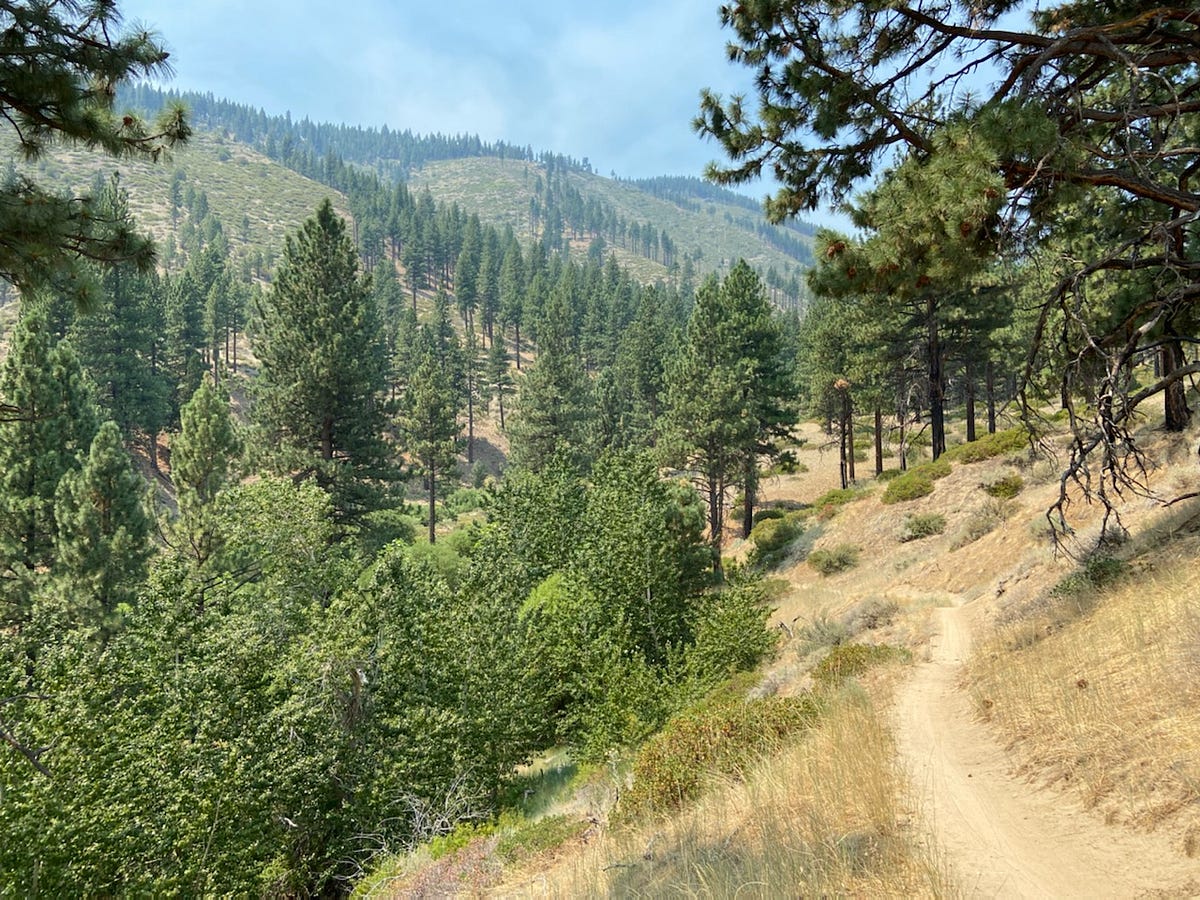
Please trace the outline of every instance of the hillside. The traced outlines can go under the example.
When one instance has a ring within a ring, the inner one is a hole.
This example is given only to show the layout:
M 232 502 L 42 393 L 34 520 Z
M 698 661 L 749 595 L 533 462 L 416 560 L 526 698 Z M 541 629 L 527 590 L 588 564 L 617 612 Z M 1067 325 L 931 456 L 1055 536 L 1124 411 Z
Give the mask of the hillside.
M 1195 896 L 1200 886 L 1200 773 L 1196 767 L 1200 735 L 1194 685 L 1199 507 L 1195 498 L 1169 507 L 1130 498 L 1120 509 L 1128 535 L 1122 543 L 1099 542 L 1100 510 L 1078 502 L 1072 508 L 1075 531 L 1058 553 L 1049 541 L 1044 514 L 1059 490 L 1055 460 L 1017 451 L 956 460 L 928 497 L 897 503 L 883 503 L 885 484 L 864 478 L 853 492 L 837 492 L 837 461 L 815 424 L 802 429 L 798 473 L 776 475 L 763 485 L 767 500 L 802 530 L 773 570 L 779 653 L 759 673 L 743 705 L 816 695 L 822 711 L 812 726 L 781 743 L 759 736 L 755 753 L 721 769 L 720 745 L 740 739 L 735 721 L 711 724 L 703 754 L 673 761 L 672 741 L 687 753 L 688 716 L 680 717 L 633 759 L 585 772 L 551 757 L 536 765 L 528 816 L 397 858 L 360 885 L 360 896 L 394 897 L 462 890 L 493 896 L 731 895 L 994 896 Z M 698 768 L 699 791 L 690 801 L 630 820 L 622 808 L 639 789 L 628 777 L 651 759 L 665 786 L 673 782 L 672 763 Z M 1200 433 L 1164 437 L 1152 423 L 1143 434 L 1156 465 L 1151 486 L 1169 496 L 1195 487 L 1193 448 Z M 733 541 L 733 555 L 753 559 L 755 542 Z
M 727 269 L 732 262 L 743 257 L 761 273 L 774 268 L 781 276 L 790 277 L 803 270 L 811 255 L 798 258 L 772 246 L 754 231 L 756 223 L 764 223 L 760 213 L 751 213 L 731 196 L 724 200 L 708 199 L 683 205 L 654 195 L 631 182 L 620 181 L 579 170 L 568 171 L 567 182 L 585 198 L 608 205 L 627 222 L 650 223 L 670 236 L 681 255 L 691 256 L 698 272 Z M 414 192 L 428 189 L 435 198 L 477 212 L 483 220 L 499 226 L 511 226 L 523 241 L 531 235 L 530 205 L 546 172 L 542 163 L 488 156 L 427 162 L 412 172 L 407 181 Z M 667 276 L 667 266 L 610 240 L 605 248 L 616 253 L 620 262 L 645 281 Z M 794 238 L 807 250 L 807 235 Z
M 260 251 L 267 260 L 281 251 L 286 235 L 295 231 L 311 215 L 323 198 L 330 197 L 341 215 L 350 216 L 345 199 L 335 191 L 281 165 L 248 146 L 214 131 L 198 130 L 185 146 L 159 165 L 139 161 L 106 159 L 82 148 L 59 147 L 35 164 L 14 163 L 47 187 L 70 192 L 87 188 L 97 176 L 109 177 L 115 170 L 128 193 L 131 210 L 141 228 L 153 234 L 159 243 L 160 256 L 169 257 L 187 220 L 187 197 L 204 193 L 206 206 L 221 221 L 234 256 L 244 258 Z M 180 212 L 172 218 L 172 182 L 179 181 Z
M 605 253 L 611 250 L 640 280 L 660 280 L 689 257 L 697 274 L 718 271 L 744 256 L 763 276 L 776 302 L 784 306 L 801 306 L 806 293 L 802 275 L 811 260 L 812 227 L 801 222 L 783 226 L 769 226 L 755 200 L 694 179 L 670 178 L 622 181 L 596 175 L 585 161 L 499 142 L 487 143 L 474 136 L 415 135 L 408 131 L 298 121 L 199 93 L 165 93 L 143 84 L 125 93 L 124 101 L 150 114 L 172 99 L 188 105 L 198 126 L 229 137 L 290 168 L 323 181 L 328 173 L 327 161 L 333 157 L 389 185 L 403 181 L 415 195 L 428 188 L 436 203 L 453 204 L 495 226 L 511 225 L 523 240 L 531 235 L 531 201 L 541 192 L 541 214 L 555 208 L 562 221 L 562 236 L 576 250 L 586 250 L 596 233 L 605 236 Z M 636 250 L 633 227 L 652 236 L 656 246 Z M 664 236 L 670 244 L 660 250 L 656 243 Z M 545 237 L 545 221 L 540 221 L 539 236 Z

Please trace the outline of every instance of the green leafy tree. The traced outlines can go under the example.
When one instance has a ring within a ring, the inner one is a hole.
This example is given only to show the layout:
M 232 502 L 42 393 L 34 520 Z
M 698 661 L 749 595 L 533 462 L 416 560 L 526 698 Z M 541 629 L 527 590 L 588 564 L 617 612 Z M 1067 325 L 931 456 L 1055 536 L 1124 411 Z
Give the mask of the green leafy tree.
M 299 478 L 312 477 L 333 496 L 335 514 L 340 522 L 352 522 L 385 501 L 390 482 L 396 475 L 391 450 L 383 438 L 387 415 L 385 398 L 388 382 L 385 347 L 368 284 L 359 277 L 356 250 L 328 199 L 294 236 L 289 236 L 272 289 L 263 302 L 261 329 L 254 347 L 261 364 L 253 413 L 271 445 L 277 445 L 276 465 Z
M 119 11 L 115 3 L 85 4 L 68 0 L 33 3 L 0 3 L 6 38 L 0 57 L 0 112 L 25 160 L 37 160 L 55 144 L 79 144 L 119 158 L 158 159 L 164 150 L 187 139 L 190 131 L 181 107 L 169 106 L 152 127 L 132 113 L 117 114 L 113 108 L 117 85 L 138 78 L 152 78 L 168 72 L 167 54 L 149 32 L 122 29 Z M 11 173 L 0 185 L 0 276 L 24 289 L 47 284 L 86 305 L 91 296 L 91 283 L 80 263 L 89 260 L 108 262 L 128 261 L 145 270 L 155 261 L 152 241 L 136 232 L 129 220 L 103 213 L 86 196 L 66 197 L 47 192 L 27 177 Z

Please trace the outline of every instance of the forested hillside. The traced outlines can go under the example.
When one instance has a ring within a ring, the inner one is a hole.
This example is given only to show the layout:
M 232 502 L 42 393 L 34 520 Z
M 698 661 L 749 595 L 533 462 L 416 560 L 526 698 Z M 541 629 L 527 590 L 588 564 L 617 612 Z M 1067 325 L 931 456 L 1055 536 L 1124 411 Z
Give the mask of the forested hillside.
M 330 160 L 337 159 L 376 173 L 384 184 L 405 183 L 415 195 L 428 188 L 436 202 L 457 205 L 495 227 L 511 226 L 522 243 L 540 238 L 552 249 L 568 246 L 604 257 L 612 252 L 644 282 L 680 276 L 684 269 L 699 274 L 728 268 L 739 258 L 746 258 L 764 277 L 777 304 L 797 309 L 807 296 L 801 273 L 812 262 L 811 240 L 815 230 L 801 223 L 784 226 L 768 224 L 755 200 L 693 179 L 665 178 L 635 181 L 610 180 L 594 172 L 586 160 L 467 136 L 416 135 L 411 132 L 299 121 L 197 93 L 175 94 L 140 85 L 123 92 L 123 100 L 151 114 L 173 101 L 186 103 L 198 125 L 227 134 L 302 174 L 330 184 Z

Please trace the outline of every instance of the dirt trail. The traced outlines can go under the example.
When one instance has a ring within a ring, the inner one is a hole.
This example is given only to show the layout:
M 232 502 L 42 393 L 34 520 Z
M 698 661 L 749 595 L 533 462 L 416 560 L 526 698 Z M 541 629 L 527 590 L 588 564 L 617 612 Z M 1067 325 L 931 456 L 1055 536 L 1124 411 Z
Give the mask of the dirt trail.
M 1165 888 L 1170 896 L 1192 896 L 1185 884 L 1200 871 L 1198 863 L 1175 855 L 1152 839 L 1102 824 L 1088 817 L 1074 797 L 1034 786 L 1010 774 L 1012 762 L 984 725 L 974 720 L 967 695 L 955 687 L 959 670 L 972 645 L 966 607 L 937 609 L 930 662 L 920 664 L 910 681 L 900 691 L 896 708 L 896 728 L 901 759 L 911 774 L 917 808 L 933 832 L 937 845 L 968 897 L 1084 898 L 1131 897 Z

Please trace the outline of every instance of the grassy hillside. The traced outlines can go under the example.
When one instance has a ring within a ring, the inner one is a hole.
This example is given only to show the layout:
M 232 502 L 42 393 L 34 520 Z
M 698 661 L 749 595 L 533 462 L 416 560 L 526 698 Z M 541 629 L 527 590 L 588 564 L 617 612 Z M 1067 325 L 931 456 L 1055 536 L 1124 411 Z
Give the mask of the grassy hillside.
M 696 267 L 699 272 L 718 270 L 743 257 L 754 267 L 764 271 L 772 266 L 782 275 L 802 270 L 800 261 L 775 248 L 738 222 L 755 218 L 743 206 L 706 200 L 699 203 L 699 212 L 654 196 L 632 184 L 574 170 L 567 176 L 572 186 L 586 197 L 593 197 L 615 209 L 626 221 L 649 222 L 668 233 L 682 255 L 700 255 Z M 500 226 L 511 225 L 519 237 L 526 238 L 530 235 L 530 202 L 538 179 L 546 177 L 542 165 L 530 161 L 482 157 L 429 162 L 411 174 L 408 185 L 416 192 L 428 189 L 437 201 L 456 202 L 464 209 L 477 212 L 483 220 Z M 652 280 L 667 275 L 665 266 L 611 244 L 609 248 L 639 279 Z
M 98 173 L 108 178 L 116 170 L 129 194 L 132 212 L 143 229 L 155 235 L 161 251 L 187 218 L 185 209 L 173 224 L 169 190 L 176 171 L 184 173 L 183 190 L 190 186 L 206 194 L 209 208 L 220 219 L 235 256 L 261 249 L 264 255 L 279 254 L 287 234 L 293 232 L 313 213 L 323 197 L 330 197 L 341 215 L 349 217 L 345 199 L 330 188 L 295 173 L 245 145 L 213 132 L 199 131 L 187 145 L 159 164 L 107 158 L 82 148 L 59 147 L 35 164 L 17 164 L 44 186 L 66 191 L 86 189 Z

